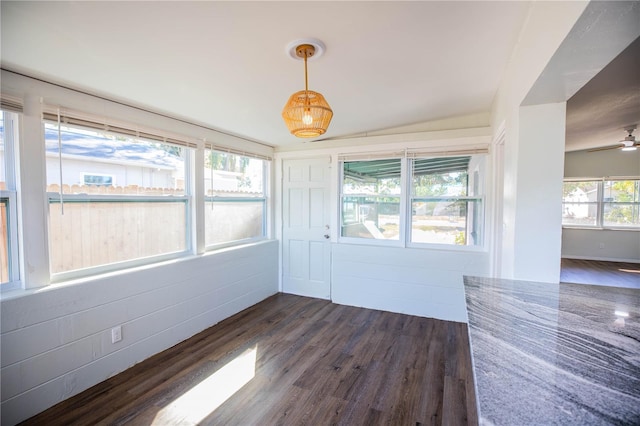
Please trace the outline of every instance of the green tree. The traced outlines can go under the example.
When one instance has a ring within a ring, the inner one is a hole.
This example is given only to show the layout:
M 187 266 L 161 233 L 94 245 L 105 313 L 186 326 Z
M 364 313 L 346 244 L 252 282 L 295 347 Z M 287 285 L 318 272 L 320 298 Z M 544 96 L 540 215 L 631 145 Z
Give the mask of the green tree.
M 209 151 L 209 153 L 205 158 L 205 167 L 209 168 L 213 167 L 214 170 L 226 171 L 244 173 L 250 161 L 250 158 L 229 153 L 213 151 Z
M 638 181 L 628 180 L 626 181 L 614 181 L 610 186 L 609 193 L 612 198 L 619 202 L 631 202 L 638 201 Z
M 466 172 L 453 172 L 447 173 L 427 174 L 418 176 L 414 176 L 415 197 L 421 197 L 440 196 L 449 193 L 452 188 L 458 188 L 461 193 L 456 195 L 467 195 L 467 180 L 468 176 Z
M 624 225 L 639 224 L 640 220 L 639 214 L 640 204 L 640 181 L 634 180 L 626 180 L 622 181 L 605 182 L 605 209 L 604 217 L 605 223 Z
M 160 143 L 153 143 L 153 146 L 174 156 L 181 158 L 182 156 L 182 147 Z
M 579 182 L 564 182 L 563 187 L 563 198 L 569 197 L 573 194 L 575 190 L 579 188 L 581 183 Z

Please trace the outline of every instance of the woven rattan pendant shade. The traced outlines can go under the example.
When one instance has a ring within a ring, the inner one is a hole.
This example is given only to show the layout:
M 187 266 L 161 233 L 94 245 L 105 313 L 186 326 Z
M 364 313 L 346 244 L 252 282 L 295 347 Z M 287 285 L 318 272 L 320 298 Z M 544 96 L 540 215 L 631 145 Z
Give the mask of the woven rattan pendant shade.
M 314 91 L 308 90 L 307 67 L 307 58 L 312 57 L 315 51 L 313 46 L 306 44 L 296 47 L 296 55 L 304 59 L 305 67 L 305 90 L 294 93 L 289 99 L 282 112 L 282 116 L 289 130 L 294 136 L 304 138 L 310 138 L 319 136 L 325 133 L 332 119 L 333 113 L 329 105 L 322 94 Z
M 290 97 L 282 112 L 282 116 L 291 133 L 295 136 L 305 138 L 316 137 L 325 133 L 329 125 L 333 115 L 332 111 L 324 96 L 317 92 L 304 90 L 295 93 Z

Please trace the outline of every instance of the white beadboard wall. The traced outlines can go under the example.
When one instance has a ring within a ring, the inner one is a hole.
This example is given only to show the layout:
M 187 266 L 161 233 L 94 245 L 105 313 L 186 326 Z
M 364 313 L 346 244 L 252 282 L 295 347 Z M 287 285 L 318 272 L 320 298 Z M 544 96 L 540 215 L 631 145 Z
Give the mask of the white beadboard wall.
M 463 282 L 463 276 L 489 276 L 489 256 L 487 252 L 398 248 L 344 244 L 332 244 L 332 301 L 335 303 L 466 323 L 467 316 Z
M 278 292 L 278 241 L 266 241 L 260 243 L 228 249 L 186 259 L 120 273 L 81 283 L 52 286 L 1 302 L 1 425 L 13 425 L 116 374 L 153 355 L 172 346 L 240 311 Z M 121 324 L 123 341 L 111 344 L 111 328 Z

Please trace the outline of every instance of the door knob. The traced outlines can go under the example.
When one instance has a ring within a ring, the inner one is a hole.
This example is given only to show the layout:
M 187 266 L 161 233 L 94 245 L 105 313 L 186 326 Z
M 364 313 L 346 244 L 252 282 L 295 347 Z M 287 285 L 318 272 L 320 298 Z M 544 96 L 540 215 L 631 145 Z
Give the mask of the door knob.
M 324 238 L 326 239 L 330 239 L 330 235 L 328 234 L 324 234 Z

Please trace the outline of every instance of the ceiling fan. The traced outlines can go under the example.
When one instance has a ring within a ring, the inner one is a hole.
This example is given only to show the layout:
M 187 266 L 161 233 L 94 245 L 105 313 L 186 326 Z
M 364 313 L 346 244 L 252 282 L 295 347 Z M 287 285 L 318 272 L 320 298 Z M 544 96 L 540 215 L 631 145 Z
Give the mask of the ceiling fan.
M 637 125 L 632 125 L 624 128 L 628 135 L 622 140 L 618 144 L 614 145 L 596 148 L 590 149 L 587 151 L 590 152 L 613 149 L 619 149 L 623 151 L 635 151 L 640 145 L 640 141 L 636 141 L 636 139 L 633 135 L 634 130 L 636 129 Z

